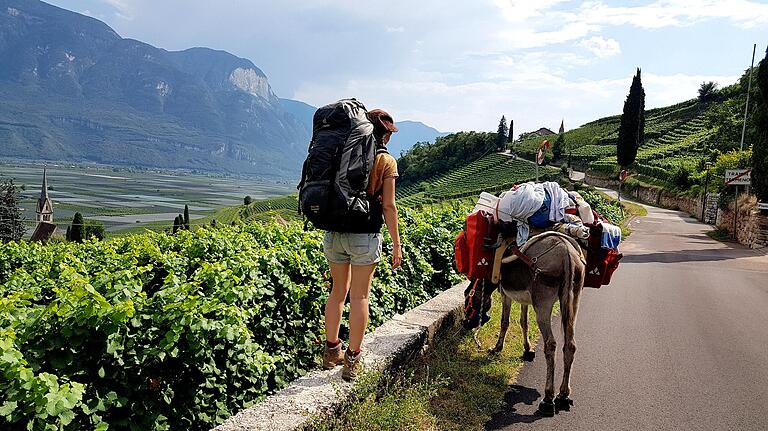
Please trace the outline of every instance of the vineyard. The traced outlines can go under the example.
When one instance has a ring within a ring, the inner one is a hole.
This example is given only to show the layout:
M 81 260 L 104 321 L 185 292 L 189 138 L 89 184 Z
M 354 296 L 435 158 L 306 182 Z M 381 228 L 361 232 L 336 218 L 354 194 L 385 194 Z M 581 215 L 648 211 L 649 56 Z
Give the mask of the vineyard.
M 530 162 L 501 154 L 493 153 L 443 175 L 435 177 L 417 184 L 413 184 L 397 189 L 398 204 L 404 206 L 416 206 L 449 200 L 455 198 L 479 195 L 481 191 L 492 192 L 498 192 L 509 188 L 513 185 L 535 179 L 535 166 Z M 540 167 L 540 179 L 544 180 L 556 176 L 559 170 L 549 167 Z
M 643 175 L 668 182 L 682 165 L 691 171 L 700 164 L 706 153 L 708 140 L 714 131 L 707 123 L 706 117 L 712 106 L 700 103 L 694 99 L 671 106 L 646 111 L 645 141 L 637 153 L 637 171 Z M 614 175 L 618 173 L 616 157 L 616 142 L 620 118 L 616 115 L 588 123 L 578 128 L 565 132 L 566 152 L 570 148 L 573 163 L 575 167 L 605 174 Z M 532 137 L 514 143 L 515 151 L 528 158 L 533 158 L 540 143 L 544 138 Z M 552 136 L 549 141 L 553 142 L 556 136 Z M 550 149 L 549 158 L 553 157 Z
M 2 429 L 58 430 L 105 429 L 160 430 L 206 430 L 314 367 L 322 348 L 322 316 L 329 278 L 321 248 L 322 234 L 318 231 L 304 231 L 300 222 L 283 225 L 258 223 L 217 229 L 200 228 L 175 234 L 149 233 L 99 242 L 48 244 L 19 242 L 0 245 L 0 380 Z M 380 263 L 371 293 L 371 326 L 379 325 L 395 313 L 403 313 L 459 280 L 452 269 L 453 238 L 468 208 L 456 203 L 432 207 L 428 212 L 402 211 L 403 253 L 407 257 L 401 270 L 393 273 L 385 262 Z

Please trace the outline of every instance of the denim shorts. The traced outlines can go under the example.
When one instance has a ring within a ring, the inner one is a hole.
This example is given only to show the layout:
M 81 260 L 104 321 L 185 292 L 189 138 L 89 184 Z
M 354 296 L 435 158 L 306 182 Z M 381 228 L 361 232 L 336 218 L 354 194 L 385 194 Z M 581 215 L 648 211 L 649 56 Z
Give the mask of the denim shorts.
M 332 263 L 349 263 L 356 266 L 361 266 L 374 264 L 380 261 L 382 252 L 382 243 L 381 234 L 377 233 L 350 233 L 330 232 L 325 233 L 323 241 L 324 253 L 328 261 Z

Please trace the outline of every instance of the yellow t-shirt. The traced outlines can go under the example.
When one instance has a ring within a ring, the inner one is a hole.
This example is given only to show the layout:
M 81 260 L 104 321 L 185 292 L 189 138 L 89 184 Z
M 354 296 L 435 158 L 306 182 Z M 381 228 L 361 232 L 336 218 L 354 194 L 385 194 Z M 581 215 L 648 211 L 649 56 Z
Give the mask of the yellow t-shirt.
M 383 187 L 384 180 L 391 178 L 396 178 L 399 176 L 397 168 L 397 162 L 390 154 L 386 153 L 376 155 L 373 168 L 370 177 L 367 192 L 369 196 L 374 196 L 380 194 Z

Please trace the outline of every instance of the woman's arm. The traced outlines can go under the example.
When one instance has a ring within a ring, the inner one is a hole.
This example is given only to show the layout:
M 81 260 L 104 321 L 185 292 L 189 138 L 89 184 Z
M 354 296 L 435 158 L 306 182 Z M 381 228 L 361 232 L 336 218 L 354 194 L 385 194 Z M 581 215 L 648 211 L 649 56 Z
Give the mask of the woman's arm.
M 393 242 L 392 268 L 395 269 L 399 268 L 402 262 L 402 258 L 401 245 L 398 226 L 398 212 L 395 200 L 395 178 L 386 178 L 383 183 L 382 195 L 383 211 L 384 219 Z

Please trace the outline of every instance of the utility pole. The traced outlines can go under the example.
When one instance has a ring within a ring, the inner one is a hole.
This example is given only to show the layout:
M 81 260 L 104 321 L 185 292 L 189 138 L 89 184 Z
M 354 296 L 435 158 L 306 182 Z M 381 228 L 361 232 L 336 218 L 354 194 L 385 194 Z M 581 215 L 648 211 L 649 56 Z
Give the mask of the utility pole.
M 756 49 L 756 44 L 753 44 L 753 51 L 751 65 L 749 70 L 748 87 L 747 96 L 745 105 L 744 118 L 740 146 L 740 152 L 743 150 L 748 112 L 750 94 L 751 90 L 751 86 L 754 64 L 754 60 Z M 738 186 L 736 186 L 734 208 L 734 233 L 733 231 L 734 238 L 738 243 L 737 227 L 739 210 L 738 206 L 739 190 Z
M 740 151 L 743 151 L 745 136 L 746 124 L 748 112 L 752 78 L 754 65 L 754 61 L 756 49 L 756 44 L 754 44 L 753 47 L 752 62 L 749 70 L 748 89 L 745 107 L 744 115 L 744 119 L 741 137 L 740 147 Z

